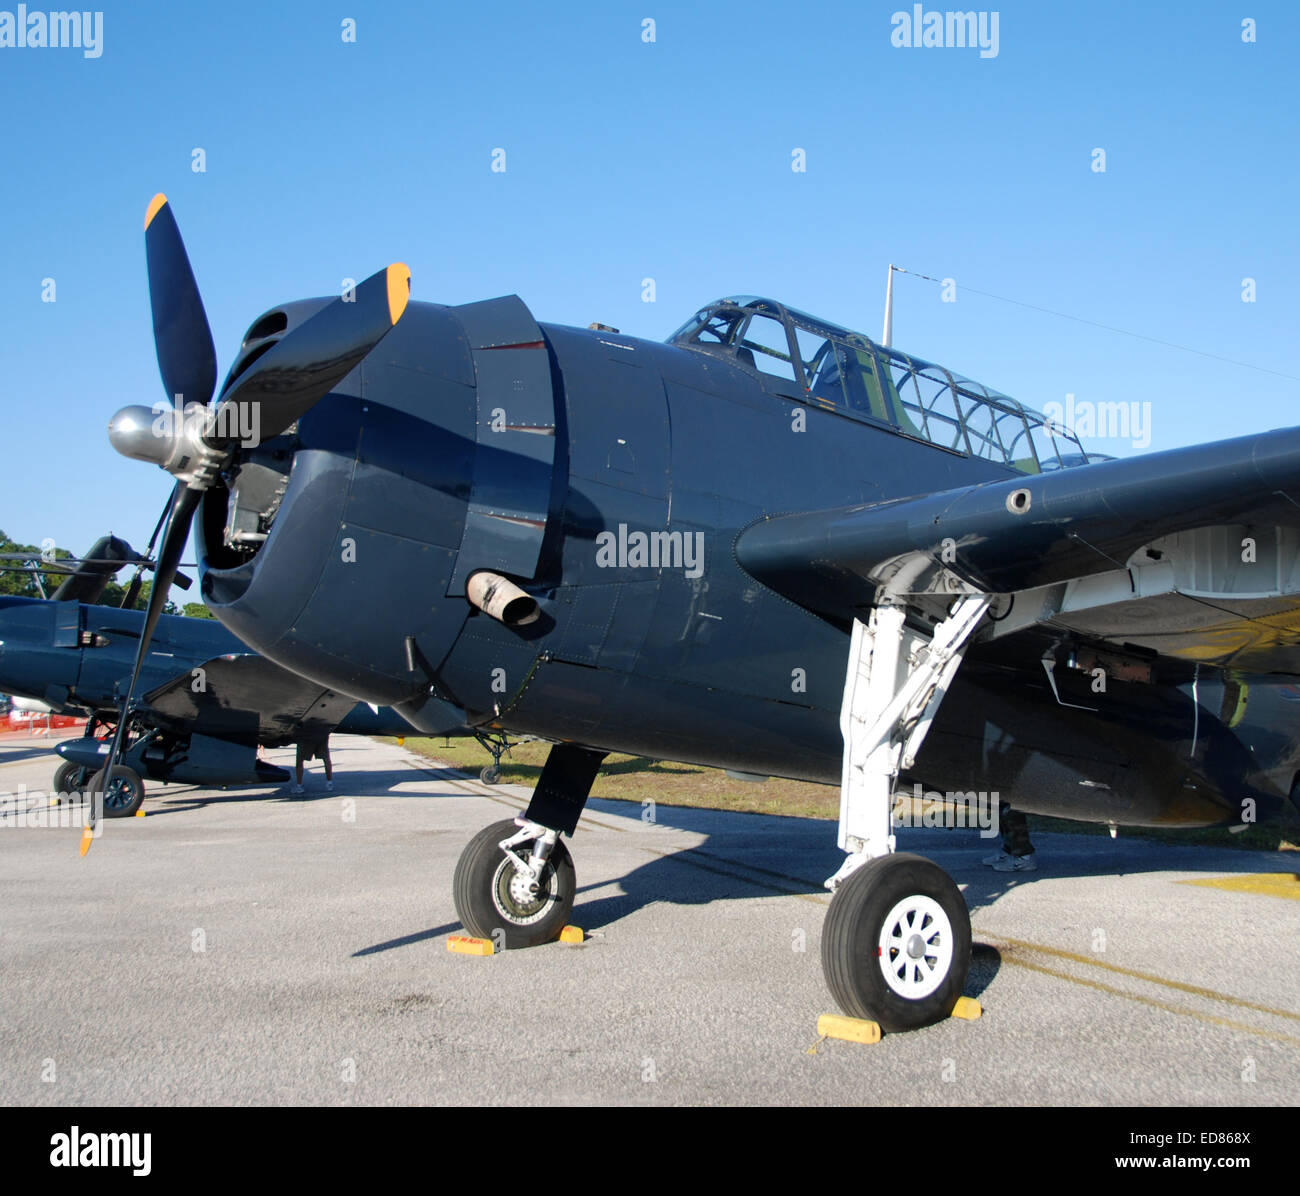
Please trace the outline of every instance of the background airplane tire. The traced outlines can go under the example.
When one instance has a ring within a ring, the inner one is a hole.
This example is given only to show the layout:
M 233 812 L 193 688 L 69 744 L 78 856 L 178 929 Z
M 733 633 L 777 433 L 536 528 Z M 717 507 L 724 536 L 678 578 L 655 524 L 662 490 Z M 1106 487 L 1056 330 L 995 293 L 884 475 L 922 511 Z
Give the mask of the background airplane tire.
M 482 783 L 489 785 L 496 785 L 500 779 L 500 770 L 498 766 L 494 765 L 488 765 L 483 768 L 480 773 L 480 779 Z
M 142 803 L 145 795 L 143 782 L 139 774 L 126 765 L 114 765 L 111 771 L 111 778 L 105 791 L 105 768 L 96 773 L 87 787 L 89 793 L 104 790 L 103 814 L 105 818 L 120 818 L 134 816 Z
M 556 843 L 543 876 L 542 892 L 534 908 L 512 904 L 509 881 L 516 870 L 498 845 L 518 830 L 513 820 L 507 819 L 488 826 L 469 842 L 458 861 L 453 879 L 453 894 L 456 911 L 470 936 L 494 940 L 499 949 L 517 949 L 556 940 L 569 919 L 576 892 L 576 874 L 570 854 L 561 838 Z
M 951 877 L 935 863 L 914 854 L 898 853 L 876 859 L 858 869 L 839 885 L 834 895 L 822 930 L 821 951 L 825 980 L 835 1000 L 847 1015 L 876 1021 L 886 1033 L 922 1027 L 949 1016 L 963 988 L 969 971 L 971 940 L 969 915 L 964 899 Z M 887 981 L 879 959 L 880 936 L 887 917 L 903 901 L 920 896 L 938 904 L 952 928 L 952 957 L 939 987 L 921 999 L 909 999 L 899 994 Z
M 84 766 L 78 765 L 70 761 L 64 761 L 57 767 L 52 779 L 52 796 L 68 794 L 79 794 L 84 788 L 89 777 L 89 772 Z

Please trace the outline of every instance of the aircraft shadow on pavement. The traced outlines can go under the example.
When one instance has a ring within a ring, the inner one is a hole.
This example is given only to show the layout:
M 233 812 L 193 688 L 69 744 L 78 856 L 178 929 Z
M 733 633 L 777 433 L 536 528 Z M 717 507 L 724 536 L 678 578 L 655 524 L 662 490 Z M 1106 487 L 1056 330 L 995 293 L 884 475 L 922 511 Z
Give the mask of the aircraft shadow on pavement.
M 624 820 L 640 824 L 637 845 L 651 857 L 621 877 L 583 884 L 584 859 L 599 849 L 580 828 L 573 845 L 580 884 L 573 919 L 586 930 L 602 930 L 657 902 L 692 905 L 784 894 L 830 899 L 823 882 L 841 862 L 834 821 L 662 805 L 653 809 L 656 826 L 703 836 L 700 842 L 684 847 L 676 839 L 656 845 L 653 828 L 644 827 L 641 803 L 592 798 L 587 810 L 595 821 L 615 825 Z M 1121 875 L 1134 872 L 1171 871 L 1235 874 L 1290 871 L 1291 856 L 1272 852 L 1158 842 L 1120 835 L 1118 840 L 1095 834 L 1034 833 L 1038 870 L 1028 873 L 997 873 L 979 862 L 1000 844 L 971 830 L 899 828 L 898 850 L 927 856 L 948 870 L 962 889 L 973 919 L 1016 888 L 1055 878 Z M 148 807 L 151 818 L 231 802 L 313 803 L 342 797 L 407 796 L 423 800 L 472 796 L 460 788 L 429 792 L 428 783 L 474 780 L 458 770 L 401 768 L 357 771 L 337 768 L 335 792 L 326 793 L 321 773 L 308 773 L 304 795 L 292 795 L 290 783 L 216 791 L 176 786 L 153 786 Z M 354 958 L 417 945 L 464 929 L 454 921 L 358 948 Z M 992 945 L 980 942 L 976 932 L 968 995 L 978 995 L 997 973 L 1001 956 Z M 418 791 L 396 792 L 422 779 L 427 784 Z M 519 794 L 502 790 L 507 805 L 522 800 Z M 482 826 L 465 825 L 466 842 Z
M 352 953 L 352 958 L 359 958 L 398 948 L 411 946 L 465 929 L 459 921 L 434 927 L 360 949 Z
M 146 783 L 147 817 L 158 817 L 222 805 L 243 803 L 308 804 L 328 799 L 360 795 L 341 792 L 338 788 L 333 792 L 324 791 L 323 785 L 316 789 L 307 789 L 300 795 L 291 794 L 290 787 L 293 782 L 265 787 L 236 787 L 214 790 L 193 786 L 169 785 L 161 793 L 162 782 Z
M 304 794 L 294 795 L 291 791 L 293 780 L 268 785 L 238 786 L 216 789 L 146 780 L 146 807 L 150 817 L 183 812 L 226 803 L 269 802 L 300 804 L 351 797 L 360 798 L 379 796 L 425 800 L 449 797 L 462 799 L 468 795 L 462 790 L 449 788 L 446 792 L 397 792 L 397 788 L 421 781 L 464 781 L 464 774 L 447 770 L 420 772 L 410 769 L 398 769 L 354 771 L 336 767 L 334 791 L 326 791 L 323 774 L 318 768 L 314 773 L 309 770 L 304 780 Z
M 1117 840 L 1103 834 L 1081 833 L 1034 832 L 1037 871 L 1001 874 L 980 862 L 1001 848 L 999 837 L 983 837 L 975 830 L 897 828 L 897 850 L 929 857 L 950 872 L 961 888 L 972 914 L 991 906 L 1016 888 L 1042 880 L 1067 877 L 1110 877 L 1132 873 L 1166 871 L 1242 874 L 1295 871 L 1300 859 L 1295 853 L 1159 841 L 1126 836 L 1122 829 Z M 796 891 L 830 896 L 822 885 L 844 859 L 836 844 L 836 823 L 830 820 L 738 813 L 659 805 L 655 811 L 658 824 L 711 835 L 704 844 L 678 854 L 687 862 L 692 855 L 732 866 L 747 874 L 773 868 L 773 891 L 781 891 L 781 882 L 797 886 Z M 637 803 L 592 800 L 588 808 L 594 813 L 639 819 Z M 693 901 L 666 892 L 646 894 L 650 900 Z M 725 831 L 718 835 L 718 822 L 725 822 Z
M 583 884 L 583 859 L 600 849 L 579 831 L 574 843 L 579 885 L 572 921 L 589 932 L 603 930 L 658 902 L 705 906 L 716 902 L 787 894 L 830 899 L 823 883 L 843 858 L 835 842 L 834 821 L 737 813 L 657 805 L 656 824 L 705 836 L 701 842 L 683 847 L 676 839 L 656 845 L 653 830 L 638 836 L 637 845 L 652 857 L 623 876 Z M 1098 876 L 1150 871 L 1178 871 L 1232 874 L 1279 870 L 1273 853 L 1168 844 L 1130 838 L 1113 841 L 1103 835 L 1035 834 L 1040 869 L 1032 873 L 997 873 L 979 862 L 998 847 L 999 839 L 981 838 L 975 831 L 900 830 L 898 849 L 928 856 L 947 869 L 962 888 L 973 919 L 1016 888 L 1052 878 Z M 1000 951 L 975 933 L 967 995 L 979 996 L 997 975 L 1002 963 Z M 363 947 L 353 954 L 360 957 L 419 944 L 464 929 L 454 921 Z M 593 799 L 587 808 L 595 819 L 608 824 L 620 819 L 641 822 L 640 803 Z M 809 910 L 818 923 L 823 914 Z M 477 827 L 465 827 L 467 838 Z

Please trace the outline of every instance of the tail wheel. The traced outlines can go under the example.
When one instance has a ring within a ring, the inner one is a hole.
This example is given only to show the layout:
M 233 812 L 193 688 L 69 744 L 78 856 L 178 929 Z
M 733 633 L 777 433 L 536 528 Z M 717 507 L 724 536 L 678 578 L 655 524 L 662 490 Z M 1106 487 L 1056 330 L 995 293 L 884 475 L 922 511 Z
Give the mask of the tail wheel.
M 569 920 L 576 893 L 576 875 L 572 859 L 562 839 L 556 842 L 534 892 L 530 876 L 519 871 L 498 845 L 518 831 L 513 820 L 503 820 L 484 829 L 469 842 L 458 861 L 453 882 L 455 909 L 470 935 L 490 939 L 507 949 L 529 947 L 555 940 Z M 525 845 L 517 853 L 526 857 L 529 849 Z
M 103 792 L 103 813 L 105 818 L 119 818 L 133 816 L 141 806 L 145 795 L 143 782 L 138 773 L 126 765 L 115 765 L 106 779 L 107 769 L 102 769 L 95 774 L 88 787 L 91 793 Z
M 930 861 L 912 854 L 893 854 L 864 864 L 839 885 L 831 902 L 822 934 L 822 961 L 825 978 L 833 996 L 847 1015 L 878 1021 L 883 1030 L 892 1032 L 917 1028 L 948 1017 L 962 992 L 970 967 L 971 932 L 968 910 L 957 886 L 942 868 Z

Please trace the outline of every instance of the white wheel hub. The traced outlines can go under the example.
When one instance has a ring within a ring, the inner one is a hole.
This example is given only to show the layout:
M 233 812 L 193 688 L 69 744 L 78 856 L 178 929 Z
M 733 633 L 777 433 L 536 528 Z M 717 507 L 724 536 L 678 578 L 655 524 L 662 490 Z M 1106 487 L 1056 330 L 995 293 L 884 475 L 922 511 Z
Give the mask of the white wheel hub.
M 905 999 L 920 1000 L 935 992 L 947 978 L 953 959 L 953 932 L 950 919 L 940 904 L 928 896 L 914 895 L 902 899 L 893 906 L 883 920 L 877 946 L 877 954 L 882 973 L 891 990 Z

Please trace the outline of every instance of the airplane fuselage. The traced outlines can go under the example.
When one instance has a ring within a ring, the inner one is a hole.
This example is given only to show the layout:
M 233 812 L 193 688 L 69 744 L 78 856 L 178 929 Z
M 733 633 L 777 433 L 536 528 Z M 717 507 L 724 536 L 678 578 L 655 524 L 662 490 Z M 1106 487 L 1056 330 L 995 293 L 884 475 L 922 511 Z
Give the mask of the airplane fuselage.
M 213 487 L 200 510 L 204 596 L 214 613 L 245 642 L 280 665 L 365 701 L 398 707 L 416 726 L 456 706 L 471 723 L 609 750 L 818 782 L 838 783 L 843 745 L 838 724 L 848 644 L 845 625 L 796 605 L 750 577 L 736 560 L 735 541 L 748 526 L 773 514 L 894 499 L 1014 476 L 1016 471 L 812 401 L 798 386 L 717 354 L 599 331 L 536 324 L 517 298 L 451 308 L 415 303 L 374 353 L 285 435 L 242 460 L 231 488 Z M 1027 811 L 1116 823 L 1201 825 L 1240 819 L 1243 799 L 1254 799 L 1261 820 L 1280 812 L 1300 765 L 1285 678 L 1228 678 L 1191 667 L 1160 661 L 1152 683 L 1116 682 L 1100 697 L 1083 677 L 1061 676 L 1059 701 L 1039 665 L 1041 638 L 1028 632 L 970 652 L 917 764 L 915 779 L 938 791 L 992 790 Z M 523 584 L 541 608 L 536 623 L 511 628 L 473 608 L 464 595 L 469 574 L 492 569 Z M 230 528 L 260 516 L 266 539 L 231 542 Z M 319 307 L 305 303 L 288 324 Z

